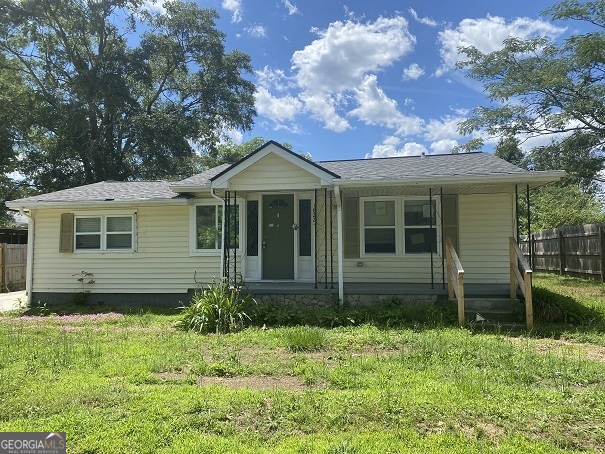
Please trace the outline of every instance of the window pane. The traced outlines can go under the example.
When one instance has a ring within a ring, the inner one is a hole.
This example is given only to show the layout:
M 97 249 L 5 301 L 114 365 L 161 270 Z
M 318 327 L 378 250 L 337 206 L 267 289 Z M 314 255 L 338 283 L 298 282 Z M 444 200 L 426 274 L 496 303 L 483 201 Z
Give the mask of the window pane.
M 391 229 L 365 229 L 365 253 L 396 253 L 395 238 L 395 229 L 389 228 Z
M 76 235 L 76 249 L 100 249 L 101 241 L 101 234 L 93 234 L 91 235 Z
M 311 212 L 311 199 L 303 199 L 299 201 L 299 256 L 311 256 L 312 242 L 311 229 L 312 231 Z
M 258 256 L 258 201 L 247 201 L 247 256 Z
M 366 201 L 364 204 L 364 220 L 365 226 L 395 226 L 395 201 Z
M 405 253 L 426 253 L 430 252 L 437 253 L 436 229 L 434 228 L 405 228 Z
M 106 221 L 107 223 L 107 232 L 132 232 L 132 219 L 131 215 L 126 217 L 108 217 Z
M 215 216 L 216 214 L 216 206 L 212 205 L 213 206 L 196 206 L 196 236 L 197 240 L 196 249 L 217 249 L 217 230 L 216 225 L 217 225 Z
M 101 231 L 101 217 L 92 217 L 90 218 L 76 218 L 76 233 L 87 233 L 91 232 L 98 233 Z
M 404 221 L 406 226 L 430 226 L 431 216 L 429 206 L 432 205 L 432 224 L 436 225 L 437 222 L 436 217 L 436 201 L 432 201 L 430 205 L 428 200 L 424 201 L 419 200 L 417 201 L 405 201 L 404 206 Z
M 107 241 L 106 248 L 109 249 L 132 249 L 132 234 L 108 234 L 106 241 Z

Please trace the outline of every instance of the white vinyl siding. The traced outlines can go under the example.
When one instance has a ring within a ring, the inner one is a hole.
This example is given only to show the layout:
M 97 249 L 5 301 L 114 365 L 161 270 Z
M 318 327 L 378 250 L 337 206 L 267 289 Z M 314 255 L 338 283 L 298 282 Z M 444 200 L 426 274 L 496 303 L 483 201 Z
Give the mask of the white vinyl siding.
M 205 256 L 190 256 L 190 223 L 189 206 L 173 206 L 137 207 L 137 233 L 136 238 L 137 252 L 128 254 L 118 251 L 98 251 L 94 253 L 75 253 L 71 254 L 59 253 L 60 225 L 61 213 L 66 210 L 52 209 L 35 211 L 34 268 L 33 292 L 72 292 L 78 288 L 78 283 L 72 275 L 84 271 L 94 273 L 95 284 L 90 287 L 91 293 L 185 293 L 188 289 L 195 288 L 194 272 L 196 281 L 208 283 L 214 278 L 220 278 L 220 254 Z M 238 259 L 238 270 L 241 263 Z
M 243 190 L 254 190 L 263 192 L 277 190 L 286 190 L 307 189 L 321 186 L 319 178 L 279 156 L 271 154 L 264 157 L 231 179 L 229 188 L 234 191 Z

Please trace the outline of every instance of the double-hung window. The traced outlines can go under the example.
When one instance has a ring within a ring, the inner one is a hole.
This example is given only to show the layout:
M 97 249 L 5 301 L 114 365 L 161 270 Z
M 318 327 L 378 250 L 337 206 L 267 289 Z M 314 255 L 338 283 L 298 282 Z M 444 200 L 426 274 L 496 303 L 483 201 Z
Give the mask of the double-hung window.
M 404 255 L 437 252 L 437 200 L 410 199 L 400 198 L 376 198 L 362 199 L 362 230 L 361 253 L 365 255 L 381 254 L 386 255 Z
M 223 207 L 219 204 L 206 204 L 195 206 L 195 227 L 194 250 L 203 252 L 218 251 L 222 248 L 223 216 Z M 239 203 L 229 208 L 230 215 L 225 226 L 225 234 L 228 238 L 228 247 L 231 249 L 239 249 L 240 226 Z
M 79 251 L 130 251 L 134 250 L 135 223 L 134 219 L 134 215 L 102 215 L 98 216 L 75 216 L 75 220 L 74 241 L 75 245 L 74 250 Z

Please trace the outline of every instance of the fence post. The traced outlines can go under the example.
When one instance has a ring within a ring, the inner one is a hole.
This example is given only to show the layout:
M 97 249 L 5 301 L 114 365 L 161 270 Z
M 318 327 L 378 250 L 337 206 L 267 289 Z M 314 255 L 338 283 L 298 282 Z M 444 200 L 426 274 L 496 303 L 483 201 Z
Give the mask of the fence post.
M 599 247 L 601 254 L 601 282 L 605 282 L 605 229 L 601 224 L 599 227 Z
M 560 272 L 558 273 L 562 276 L 566 275 L 565 274 L 566 265 L 565 260 L 565 248 L 564 243 L 565 245 L 563 233 L 561 230 L 558 230 L 558 234 L 559 256 Z

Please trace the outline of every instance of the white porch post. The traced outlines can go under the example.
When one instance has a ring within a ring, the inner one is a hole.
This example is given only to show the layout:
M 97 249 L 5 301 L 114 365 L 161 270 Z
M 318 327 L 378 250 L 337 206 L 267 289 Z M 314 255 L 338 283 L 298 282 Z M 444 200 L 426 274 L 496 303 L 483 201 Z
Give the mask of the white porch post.
M 343 269 L 343 233 L 342 210 L 342 203 L 340 189 L 338 185 L 334 185 L 334 190 L 336 198 L 337 206 L 337 237 L 338 259 L 338 286 L 339 298 L 342 305 L 344 302 L 344 292 Z

